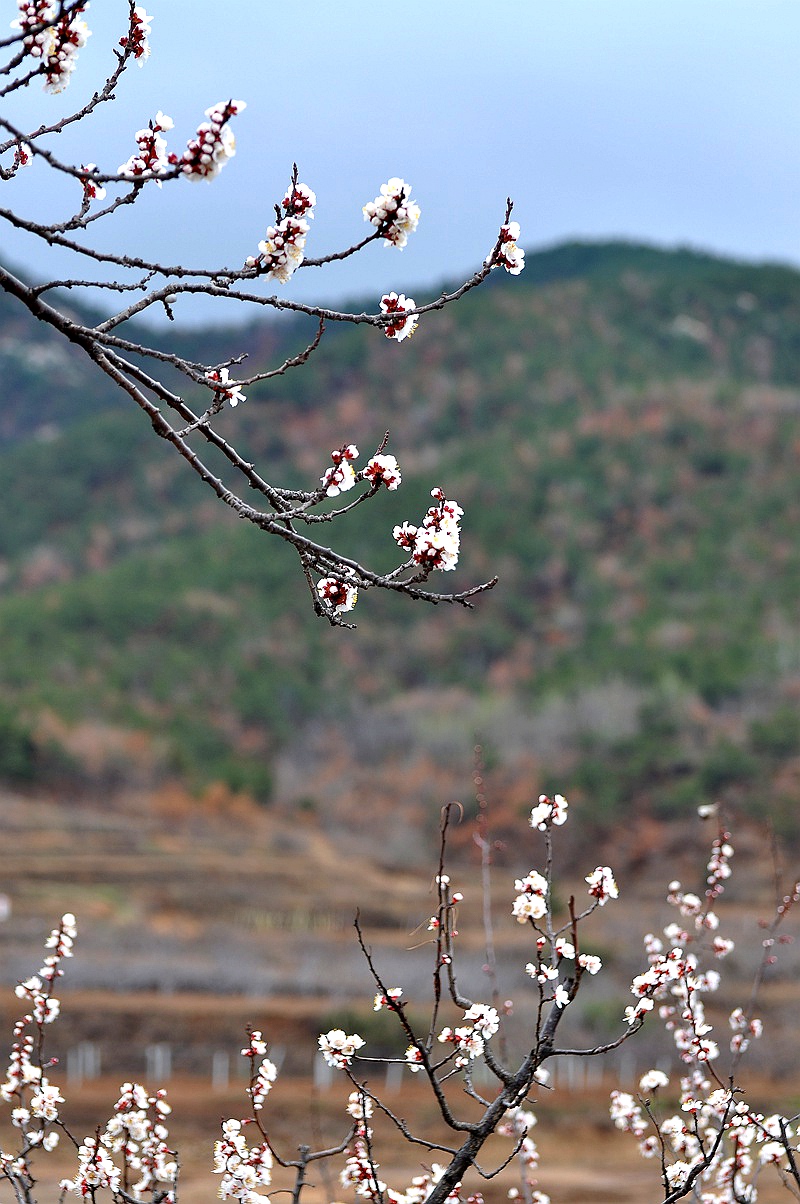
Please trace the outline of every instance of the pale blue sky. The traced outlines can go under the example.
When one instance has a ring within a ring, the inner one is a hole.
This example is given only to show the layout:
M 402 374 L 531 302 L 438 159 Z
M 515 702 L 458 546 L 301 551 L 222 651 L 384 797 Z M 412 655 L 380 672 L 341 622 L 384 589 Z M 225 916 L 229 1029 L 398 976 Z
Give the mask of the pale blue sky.
M 113 171 L 133 150 L 132 135 L 159 107 L 176 119 L 169 145 L 179 151 L 210 104 L 232 95 L 249 103 L 236 124 L 238 155 L 211 185 L 174 184 L 122 215 L 105 235 L 107 245 L 204 266 L 239 265 L 262 237 L 295 158 L 319 201 L 308 253 L 344 246 L 366 232 L 360 208 L 392 174 L 410 181 L 422 210 L 420 229 L 402 253 L 375 246 L 349 264 L 301 273 L 281 292 L 302 300 L 378 295 L 389 287 L 407 292 L 472 270 L 492 244 L 508 193 L 514 198 L 524 246 L 534 248 L 566 238 L 630 237 L 668 245 L 683 243 L 746 258 L 771 258 L 799 264 L 798 207 L 800 188 L 800 4 L 793 0 L 568 0 L 491 3 L 411 0 L 392 6 L 344 1 L 295 5 L 217 0 L 151 0 L 145 7 L 153 14 L 152 59 L 123 80 L 118 99 L 72 142 L 78 156 Z M 31 96 L 34 121 L 88 94 L 108 59 L 109 47 L 124 29 L 125 0 L 94 0 L 88 18 L 93 34 L 64 97 Z M 49 271 L 48 252 L 2 233 L 2 253 L 39 274 Z M 18 202 L 55 215 L 54 195 L 33 175 L 13 186 Z

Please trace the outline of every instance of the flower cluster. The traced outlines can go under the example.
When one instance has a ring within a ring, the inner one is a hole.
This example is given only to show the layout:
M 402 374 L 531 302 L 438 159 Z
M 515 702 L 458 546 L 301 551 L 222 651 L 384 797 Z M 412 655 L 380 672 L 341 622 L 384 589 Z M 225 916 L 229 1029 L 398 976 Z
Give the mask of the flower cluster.
M 611 1109 L 615 1125 L 637 1136 L 642 1156 L 663 1158 L 666 1188 L 686 1187 L 690 1178 L 698 1183 L 693 1195 L 704 1204 L 724 1204 L 729 1200 L 757 1200 L 755 1181 L 759 1167 L 772 1162 L 785 1170 L 795 1152 L 792 1127 L 782 1117 L 757 1114 L 730 1088 L 721 1086 L 720 1074 L 708 1075 L 708 1063 L 719 1057 L 719 1048 L 706 1021 L 702 995 L 717 990 L 721 977 L 715 969 L 700 970 L 699 954 L 684 951 L 688 943 L 720 959 L 734 946 L 716 933 L 719 920 L 710 905 L 723 891 L 733 853 L 729 834 L 722 829 L 715 840 L 707 868 L 705 898 L 683 890 L 679 881 L 670 882 L 667 899 L 682 919 L 664 927 L 664 941 L 650 933 L 644 938 L 650 968 L 634 980 L 632 990 L 639 1002 L 625 1013 L 630 1024 L 654 1008 L 654 1000 L 660 1000 L 659 1017 L 672 1037 L 685 1071 L 680 1083 L 679 1112 L 661 1121 L 655 1133 L 648 1133 L 649 1124 L 640 1105 L 627 1093 L 614 1092 Z M 730 1013 L 731 1049 L 736 1059 L 743 1053 L 751 1039 L 761 1036 L 763 1023 L 740 1007 Z M 640 1079 L 640 1090 L 648 1095 L 669 1083 L 664 1072 L 652 1069 Z M 774 922 L 778 923 L 795 899 L 788 895 Z M 761 1145 L 756 1159 L 752 1146 Z
M 602 866 L 597 868 L 584 878 L 588 885 L 590 896 L 595 899 L 599 906 L 604 906 L 609 899 L 617 899 L 619 895 L 618 887 L 610 867 Z
M 434 1188 L 444 1176 L 446 1168 L 435 1161 L 424 1174 L 413 1177 L 410 1185 L 405 1192 L 391 1192 L 391 1198 L 392 1204 L 424 1204 Z M 457 1182 L 446 1198 L 446 1204 L 461 1204 L 461 1183 Z M 468 1197 L 468 1204 L 483 1204 L 483 1198 L 480 1192 Z
M 151 30 L 152 17 L 148 15 L 143 7 L 135 6 L 131 14 L 131 23 L 129 33 L 118 40 L 120 45 L 125 51 L 128 47 L 141 68 L 151 52 L 148 40 Z
M 540 795 L 537 805 L 531 810 L 530 823 L 531 827 L 537 828 L 541 831 L 545 831 L 550 824 L 563 825 L 567 818 L 568 803 L 564 796 L 557 794 L 552 799 L 545 795 Z
M 219 102 L 204 112 L 208 120 L 200 124 L 194 138 L 190 140 L 182 156 L 170 154 L 169 163 L 177 167 L 189 181 L 210 180 L 216 177 L 235 152 L 235 137 L 228 123 L 231 117 L 242 112 L 246 106 L 245 102 L 231 99 L 225 102 Z
M 276 225 L 268 228 L 265 238 L 258 243 L 260 256 L 252 262 L 248 259 L 246 265 L 250 267 L 254 266 L 269 277 L 283 284 L 287 283 L 304 258 L 305 241 L 310 227 L 304 218 L 289 217 L 284 218 Z
M 465 1067 L 470 1061 L 483 1054 L 485 1045 L 482 1035 L 471 1026 L 463 1026 L 453 1029 L 447 1025 L 439 1035 L 438 1040 L 444 1043 L 448 1042 L 454 1044 L 458 1054 L 455 1064 L 460 1068 Z
M 668 1076 L 664 1072 L 657 1069 L 651 1069 L 640 1078 L 639 1085 L 640 1090 L 643 1094 L 648 1095 L 669 1084 Z
M 349 490 L 356 484 L 356 475 L 351 463 L 359 456 L 358 448 L 353 444 L 347 444 L 331 452 L 332 466 L 328 468 L 321 478 L 321 486 L 327 496 L 333 497 Z
M 631 1094 L 615 1090 L 611 1094 L 610 1115 L 615 1127 L 625 1132 L 631 1132 L 637 1137 L 642 1137 L 647 1131 L 649 1125 L 638 1102 Z
M 267 1046 L 260 1030 L 251 1030 L 248 1046 L 241 1051 L 242 1055 L 251 1059 L 251 1085 L 247 1088 L 255 1111 L 261 1110 L 265 1099 L 271 1090 L 277 1078 L 277 1066 L 266 1056 Z M 256 1070 L 255 1063 L 257 1058 L 261 1059 L 260 1064 Z
M 385 1008 L 394 1008 L 399 1002 L 403 994 L 402 988 L 392 988 L 387 990 L 385 994 L 379 993 L 374 996 L 373 1006 L 373 1010 L 377 1012 Z
M 175 1152 L 168 1147 L 168 1133 L 164 1120 L 172 1112 L 163 1089 L 151 1096 L 139 1083 L 123 1083 L 113 1115 L 99 1136 L 85 1138 L 79 1154 L 79 1168 L 75 1179 L 62 1181 L 62 1187 L 83 1197 L 91 1193 L 91 1186 L 103 1186 L 103 1182 L 93 1183 L 96 1177 L 107 1180 L 112 1189 L 115 1178 L 119 1182 L 120 1171 L 116 1167 L 112 1156 L 116 1155 L 124 1161 L 126 1182 L 133 1172 L 140 1177 L 129 1189 L 136 1198 L 160 1185 L 167 1185 L 174 1189 L 178 1172 Z
M 638 1137 L 640 1151 L 644 1157 L 672 1154 L 675 1159 L 665 1164 L 667 1186 L 685 1185 L 690 1174 L 712 1188 L 695 1195 L 704 1204 L 725 1204 L 729 1200 L 757 1201 L 755 1184 L 748 1181 L 760 1166 L 773 1163 L 785 1168 L 788 1159 L 787 1148 L 796 1134 L 783 1117 L 753 1112 L 743 1100 L 736 1102 L 734 1094 L 727 1088 L 715 1087 L 705 1078 L 695 1076 L 681 1081 L 681 1113 L 662 1120 L 656 1134 L 645 1135 L 650 1126 L 641 1106 L 629 1093 L 612 1092 L 611 1115 L 615 1126 Z M 651 1071 L 640 1080 L 640 1088 L 646 1095 L 668 1083 L 663 1072 Z M 757 1157 L 753 1154 L 753 1146 L 760 1146 Z
M 45 78 L 44 90 L 53 94 L 59 93 L 67 87 L 77 62 L 77 53 L 85 44 L 91 32 L 81 16 L 89 7 L 88 2 L 77 6 L 68 13 L 58 16 L 61 6 L 48 0 L 19 0 L 18 5 L 20 17 L 11 24 L 11 28 L 20 30 L 24 36 L 23 43 L 26 52 L 42 62 L 42 72 Z
M 10 23 L 10 28 L 20 31 L 23 36 L 23 46 L 28 53 L 37 58 L 42 57 L 51 31 L 50 27 L 57 14 L 57 7 L 53 0 L 18 0 L 19 17 Z
M 358 596 L 357 588 L 351 584 L 332 577 L 327 577 L 320 580 L 316 587 L 318 596 L 323 603 L 336 614 L 341 614 L 349 612 L 355 607 Z
M 223 1137 L 215 1143 L 213 1172 L 222 1176 L 218 1193 L 221 1199 L 236 1198 L 247 1204 L 269 1204 L 269 1197 L 257 1190 L 261 1187 L 267 1187 L 271 1184 L 273 1159 L 267 1140 L 254 1147 L 249 1147 L 242 1131 L 242 1121 L 230 1119 L 222 1124 Z
M 46 942 L 47 955 L 36 974 L 19 983 L 15 989 L 16 996 L 31 1005 L 14 1025 L 14 1037 L 5 1082 L 0 1085 L 0 1099 L 12 1105 L 12 1124 L 23 1131 L 26 1146 L 53 1150 L 58 1142 L 60 1134 L 49 1127 L 59 1122 L 58 1104 L 64 1102 L 59 1090 L 44 1073 L 40 1060 L 44 1026 L 53 1022 L 59 1015 L 60 1003 L 53 993 L 55 981 L 64 974 L 60 962 L 72 956 L 76 931 L 75 916 L 66 912 L 58 927 L 52 930 Z
M 537 951 L 539 958 L 536 963 L 527 963 L 525 972 L 541 984 L 558 979 L 558 965 L 564 960 L 576 960 L 576 949 L 571 942 L 560 936 L 556 937 L 552 943 L 555 964 L 549 965 L 541 960 L 542 954 L 547 942 L 544 936 L 540 936 L 537 940 Z M 593 954 L 579 953 L 577 957 L 577 963 L 580 968 L 593 976 L 597 974 L 602 967 L 602 962 L 599 956 Z
M 384 484 L 388 490 L 393 491 L 398 488 L 402 480 L 401 473 L 396 458 L 389 454 L 379 454 L 371 458 L 363 472 L 363 477 L 376 487 Z
M 446 1168 L 434 1162 L 424 1174 L 412 1178 L 410 1185 L 404 1192 L 391 1189 L 376 1175 L 380 1165 L 374 1160 L 372 1149 L 373 1132 L 367 1122 L 372 1116 L 372 1102 L 363 1092 L 354 1092 L 349 1097 L 348 1112 L 356 1122 L 353 1142 L 346 1150 L 346 1163 L 340 1174 L 340 1185 L 345 1188 L 352 1188 L 358 1196 L 378 1204 L 387 1200 L 392 1204 L 424 1204 L 434 1187 L 442 1179 Z M 457 1183 L 446 1198 L 448 1204 L 460 1204 L 461 1199 L 460 1192 L 461 1184 Z M 469 1198 L 471 1204 L 483 1204 L 483 1199 L 479 1193 Z
M 465 1024 L 454 1029 L 448 1026 L 443 1028 L 438 1038 L 440 1042 L 454 1044 L 456 1053 L 455 1066 L 460 1069 L 466 1067 L 470 1062 L 484 1053 L 485 1043 L 499 1030 L 499 1017 L 495 1008 L 482 1004 L 474 1004 L 464 1014 Z
M 541 1002 L 551 1002 L 559 1009 L 565 1009 L 577 992 L 582 974 L 596 975 L 602 967 L 601 959 L 596 955 L 578 952 L 575 940 L 576 922 L 585 918 L 609 899 L 618 897 L 618 889 L 611 870 L 607 867 L 599 867 L 586 877 L 593 902 L 587 910 L 559 929 L 553 930 L 549 911 L 551 903 L 549 879 L 534 869 L 524 878 L 515 881 L 517 893 L 511 912 L 520 924 L 531 923 L 536 930 L 536 960 L 525 965 L 526 973 L 538 984 Z M 555 794 L 552 798 L 542 793 L 530 814 L 530 827 L 548 833 L 553 826 L 561 826 L 567 821 L 568 803 L 563 795 Z M 564 981 L 559 981 L 561 968 L 564 962 L 576 962 L 577 972 Z M 536 923 L 546 915 L 548 919 L 546 933 Z M 552 993 L 544 994 L 547 987 Z
M 328 1033 L 320 1035 L 318 1041 L 319 1047 L 326 1062 L 331 1066 L 340 1069 L 350 1065 L 358 1050 L 364 1046 L 365 1042 L 358 1034 L 347 1035 L 342 1029 L 332 1029 Z
M 408 1068 L 412 1073 L 416 1073 L 422 1069 L 424 1064 L 422 1053 L 418 1046 L 412 1044 L 408 1046 L 405 1052 L 405 1061 Z
M 22 141 L 18 141 L 14 149 L 14 157 L 12 170 L 14 173 L 20 168 L 30 166 L 33 160 L 33 151 L 30 145 Z
M 159 111 L 146 129 L 137 131 L 135 138 L 139 152 L 132 156 L 118 168 L 118 174 L 124 178 L 137 179 L 144 177 L 156 177 L 162 175 L 169 169 L 170 163 L 166 153 L 166 142 L 161 134 L 172 129 L 174 125 L 172 118 Z
M 78 1150 L 78 1169 L 74 1179 L 63 1179 L 60 1184 L 63 1191 L 72 1192 L 84 1198 L 88 1196 L 93 1197 L 98 1188 L 110 1189 L 114 1194 L 120 1190 L 121 1172 L 115 1164 L 111 1155 L 101 1142 L 100 1135 L 84 1138 Z
M 314 217 L 313 209 L 316 203 L 316 194 L 306 185 L 295 181 L 286 192 L 280 207 L 284 215 L 275 225 L 268 228 L 264 239 L 258 245 L 260 254 L 256 257 L 248 256 L 244 266 L 285 285 L 303 261 L 306 238 L 310 228 L 308 221 Z
M 56 979 L 62 975 L 61 961 L 72 956 L 76 928 L 74 915 L 67 913 L 45 943 L 49 952 L 37 974 L 17 984 L 16 995 L 32 1003 L 31 1010 L 14 1025 L 15 1040 L 6 1081 L 0 1088 L 0 1096 L 12 1105 L 12 1124 L 23 1131 L 26 1149 L 54 1150 L 59 1140 L 59 1106 L 65 1099 L 44 1073 L 40 1060 L 43 1043 L 43 1027 L 59 1015 L 59 1005 L 51 990 Z M 124 1160 L 126 1187 L 136 1199 L 159 1183 L 174 1187 L 178 1167 L 167 1145 L 167 1131 L 162 1121 L 170 1111 L 163 1090 L 151 1096 L 137 1084 L 125 1083 L 111 1119 L 91 1137 L 86 1137 L 78 1149 L 78 1169 L 74 1178 L 62 1180 L 61 1187 L 84 1198 L 101 1186 L 118 1192 L 124 1175 L 113 1159 L 116 1153 Z M 30 1174 L 24 1154 L 14 1162 L 15 1173 L 26 1180 Z M 38 1030 L 38 1037 L 26 1030 L 32 1025 Z M 130 1183 L 132 1171 L 138 1176 L 138 1182 Z M 7 1171 L 7 1156 L 3 1155 L 4 1167 Z
M 512 275 L 519 275 L 524 268 L 524 252 L 517 244 L 520 234 L 520 226 L 515 220 L 501 226 L 499 234 L 498 244 L 486 259 L 486 264 L 492 268 L 500 266 Z
M 98 182 L 93 177 L 97 170 L 97 164 L 91 163 L 82 166 L 82 171 L 86 173 L 81 178 L 84 194 L 83 198 L 84 204 L 88 206 L 92 200 L 102 200 L 106 195 L 106 189 Z
M 550 1204 L 549 1197 L 535 1189 L 536 1181 L 533 1175 L 539 1164 L 539 1155 L 537 1145 L 530 1135 L 530 1131 L 538 1123 L 535 1114 L 516 1105 L 507 1111 L 497 1130 L 498 1134 L 512 1139 L 517 1147 L 517 1157 L 522 1169 L 526 1189 L 525 1196 L 533 1204 Z M 508 1194 L 510 1199 L 516 1199 L 519 1195 L 518 1189 L 511 1189 Z
M 375 199 L 363 206 L 364 219 L 376 227 L 387 245 L 402 248 L 406 245 L 409 235 L 416 230 L 420 216 L 420 209 L 416 203 L 409 200 L 411 188 L 404 180 L 394 177 L 381 186 L 380 193 Z
M 231 407 L 235 408 L 240 402 L 244 402 L 246 398 L 239 385 L 229 380 L 229 369 L 225 367 L 208 370 L 205 375 L 206 379 L 214 389 L 216 396 L 228 401 Z
M 371 1146 L 373 1134 L 371 1127 L 367 1123 L 373 1112 L 373 1102 L 362 1092 L 352 1092 L 349 1097 L 347 1110 L 354 1121 L 354 1135 L 352 1143 L 345 1151 L 346 1161 L 340 1175 L 341 1187 L 352 1188 L 359 1197 L 373 1201 L 377 1204 L 385 1199 L 384 1194 L 387 1190 L 387 1184 L 376 1177 L 379 1165 L 373 1158 Z M 395 1193 L 391 1193 L 392 1204 L 396 1204 Z
M 345 1188 L 352 1188 L 358 1196 L 378 1204 L 387 1200 L 392 1204 L 424 1204 L 434 1187 L 444 1175 L 446 1168 L 435 1162 L 422 1175 L 414 1176 L 405 1192 L 387 1188 L 387 1184 L 378 1178 L 379 1165 L 374 1159 L 372 1149 L 373 1131 L 367 1123 L 373 1112 L 372 1102 L 363 1092 L 354 1092 L 349 1097 L 348 1112 L 356 1122 L 353 1142 L 346 1151 L 346 1163 L 340 1175 L 340 1185 Z M 460 1190 L 462 1185 L 458 1182 L 446 1198 L 447 1204 L 461 1204 Z M 469 1198 L 469 1204 L 483 1204 L 483 1199 L 479 1192 Z
M 706 1021 L 702 994 L 717 991 L 721 976 L 713 969 L 700 974 L 696 955 L 690 953 L 681 957 L 681 949 L 672 949 L 661 962 L 657 962 L 652 969 L 657 973 L 665 963 L 668 967 L 667 981 L 671 982 L 670 993 L 675 999 L 675 1003 L 664 1003 L 659 1010 L 659 1015 L 667 1031 L 671 1032 L 681 1060 L 689 1064 L 712 1062 L 719 1056 L 719 1046 L 708 1035 L 713 1029 Z M 659 984 L 654 993 L 658 997 L 664 994 L 663 984 Z
M 515 880 L 515 888 L 518 893 L 512 908 L 512 913 L 519 923 L 525 923 L 529 920 L 536 920 L 541 918 L 546 914 L 547 906 L 548 885 L 545 877 L 536 870 L 531 870 L 523 879 Z
M 499 1032 L 499 1014 L 495 1008 L 484 1004 L 473 1004 L 464 1014 L 464 1020 L 470 1022 L 486 1041 Z
M 749 1046 L 751 1038 L 758 1039 L 763 1035 L 763 1024 L 760 1018 L 748 1016 L 741 1007 L 736 1007 L 729 1016 L 729 1023 L 733 1033 L 730 1046 L 733 1053 L 743 1053 Z
M 559 1009 L 567 1006 L 571 998 L 570 991 L 566 985 L 558 982 L 559 972 L 557 965 L 550 965 L 542 961 L 535 963 L 527 963 L 526 971 L 542 988 L 549 983 L 554 983 L 553 995 L 546 997 L 548 1001 L 554 1002 Z
M 687 960 L 681 948 L 673 947 L 666 954 L 662 954 L 662 943 L 650 935 L 647 942 L 649 969 L 635 977 L 631 986 L 631 992 L 638 1001 L 635 1005 L 628 1006 L 625 1010 L 625 1020 L 631 1026 L 654 1008 L 654 999 L 664 995 L 670 985 L 685 977 L 693 967 Z
M 281 206 L 286 216 L 299 218 L 306 217 L 310 219 L 314 216 L 313 210 L 317 202 L 316 193 L 306 185 L 295 180 L 288 189 L 282 201 Z
M 410 312 L 417 308 L 414 299 L 392 292 L 381 297 L 380 306 L 381 313 L 392 316 L 392 320 L 383 327 L 385 337 L 400 342 L 414 334 L 418 321 L 418 316 Z
M 332 466 L 328 468 L 320 479 L 321 487 L 327 497 L 334 497 L 353 488 L 358 480 L 366 480 L 376 489 L 382 484 L 391 491 L 396 490 L 403 481 L 397 459 L 392 455 L 379 453 L 371 458 L 364 469 L 357 474 L 353 467 L 353 461 L 358 458 L 359 452 L 355 444 L 347 444 L 331 452 Z
M 419 528 L 407 522 L 393 528 L 393 536 L 397 544 L 411 553 L 411 560 L 426 572 L 436 569 L 448 571 L 456 568 L 460 544 L 460 530 L 459 521 L 463 514 L 462 508 L 455 502 L 447 499 L 439 487 L 430 492 L 437 504 L 429 509 Z

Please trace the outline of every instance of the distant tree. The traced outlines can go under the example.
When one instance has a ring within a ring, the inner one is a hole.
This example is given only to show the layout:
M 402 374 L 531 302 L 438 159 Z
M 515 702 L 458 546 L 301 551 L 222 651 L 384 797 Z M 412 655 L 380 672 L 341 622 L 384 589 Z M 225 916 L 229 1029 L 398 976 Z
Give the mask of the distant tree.
M 495 266 L 517 275 L 525 265 L 509 200 L 496 241 L 480 268 L 460 287 L 423 306 L 395 291 L 382 296 L 377 312 L 356 314 L 279 298 L 271 289 L 288 283 L 296 270 L 350 257 L 375 241 L 403 248 L 421 215 L 406 181 L 392 177 L 362 209 L 371 231 L 353 246 L 317 259 L 306 257 L 306 243 L 317 197 L 292 168 L 286 193 L 275 206 L 275 219 L 241 267 L 189 268 L 102 249 L 89 240 L 95 223 L 108 221 L 121 207 L 135 204 L 147 189 L 213 180 L 236 152 L 231 122 L 246 106 L 233 98 L 213 104 L 184 148 L 167 149 L 173 120 L 160 111 L 135 136 L 135 152 L 114 172 L 87 162 L 67 163 L 57 156 L 57 136 L 69 127 L 86 123 L 97 108 L 112 100 L 127 68 L 148 58 L 151 17 L 131 0 L 113 66 L 103 86 L 79 107 L 31 130 L 0 116 L 0 178 L 7 182 L 36 160 L 75 182 L 77 208 L 58 223 L 44 223 L 13 208 L 0 208 L 0 217 L 12 227 L 74 254 L 76 275 L 30 285 L 0 266 L 0 286 L 40 319 L 80 349 L 146 413 L 157 435 L 169 442 L 224 504 L 265 532 L 295 547 L 316 613 L 343 626 L 360 589 L 382 588 L 434 603 L 444 601 L 469 606 L 472 598 L 493 586 L 492 580 L 458 593 L 437 593 L 427 586 L 432 571 L 453 569 L 458 559 L 461 508 L 439 488 L 432 490 L 433 503 L 419 524 L 403 523 L 393 530 L 404 559 L 392 572 L 378 573 L 310 537 L 315 525 L 330 523 L 385 488 L 395 490 L 402 479 L 395 457 L 386 452 L 388 433 L 361 469 L 355 467 L 359 449 L 346 441 L 331 453 L 332 462 L 313 489 L 287 489 L 271 481 L 214 427 L 214 418 L 226 407 L 243 403 L 247 387 L 303 366 L 318 347 L 328 323 L 345 322 L 371 325 L 398 343 L 411 336 L 421 316 L 449 305 L 483 281 Z M 159 306 L 174 321 L 174 302 L 181 296 L 198 294 L 265 310 L 288 311 L 316 318 L 317 331 L 306 347 L 268 371 L 232 379 L 230 371 L 246 357 L 234 354 L 223 363 L 198 363 L 151 346 L 129 326 L 130 320 Z M 12 35 L 0 43 L 7 56 L 0 73 L 2 97 L 39 82 L 52 95 L 66 90 L 89 32 L 85 20 L 86 0 L 20 0 Z M 62 289 L 95 290 L 126 300 L 118 312 L 93 325 L 84 324 L 63 302 Z M 203 458 L 203 447 L 212 448 L 225 462 L 224 473 L 213 470 Z M 322 504 L 353 489 L 355 498 L 330 509 Z M 244 500 L 243 491 L 258 495 L 259 505 Z

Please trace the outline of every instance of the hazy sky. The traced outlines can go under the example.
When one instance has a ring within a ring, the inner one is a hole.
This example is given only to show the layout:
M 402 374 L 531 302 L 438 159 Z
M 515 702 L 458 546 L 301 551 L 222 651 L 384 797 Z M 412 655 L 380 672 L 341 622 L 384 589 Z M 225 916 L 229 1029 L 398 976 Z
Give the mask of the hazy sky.
M 262 238 L 295 160 L 319 200 L 308 248 L 310 255 L 345 245 L 366 233 L 360 208 L 390 175 L 410 181 L 423 212 L 419 230 L 403 253 L 375 246 L 350 264 L 302 272 L 281 292 L 305 300 L 412 290 L 472 270 L 493 243 L 506 195 L 513 196 L 526 249 L 568 238 L 630 237 L 668 245 L 684 243 L 747 258 L 771 258 L 800 264 L 797 199 L 800 194 L 800 4 L 793 0 L 531 0 L 508 3 L 442 0 L 386 5 L 340 0 L 300 5 L 211 0 L 148 0 L 153 23 L 151 60 L 125 78 L 115 101 L 61 149 L 113 171 L 133 150 L 132 134 L 160 108 L 176 120 L 169 147 L 180 150 L 210 104 L 233 95 L 249 106 L 236 121 L 237 155 L 212 185 L 177 183 L 119 216 L 102 236 L 105 245 L 203 266 L 239 266 Z M 27 105 L 34 122 L 84 98 L 97 83 L 125 23 L 125 0 L 93 0 L 88 18 L 93 34 L 65 95 L 14 97 L 14 117 Z M 48 251 L 4 231 L 1 253 L 40 275 L 55 270 Z M 58 197 L 33 174 L 13 185 L 15 203 L 56 217 Z

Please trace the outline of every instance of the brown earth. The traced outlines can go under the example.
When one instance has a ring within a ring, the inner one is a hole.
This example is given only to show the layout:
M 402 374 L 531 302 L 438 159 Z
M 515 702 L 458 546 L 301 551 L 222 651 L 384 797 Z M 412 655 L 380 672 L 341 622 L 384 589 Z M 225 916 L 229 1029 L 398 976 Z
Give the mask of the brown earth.
M 534 1106 L 539 1119 L 533 1134 L 540 1151 L 538 1186 L 557 1204 L 654 1204 L 661 1199 L 658 1162 L 641 1160 L 634 1139 L 615 1130 L 607 1117 L 609 1082 L 577 1098 L 569 1093 L 552 1095 Z M 170 1140 L 181 1156 L 181 1200 L 186 1204 L 206 1204 L 217 1195 L 218 1181 L 212 1173 L 212 1152 L 222 1118 L 247 1116 L 243 1084 L 223 1091 L 211 1091 L 208 1084 L 186 1076 L 170 1082 L 169 1099 L 174 1111 L 169 1118 Z M 345 1113 L 346 1085 L 336 1082 L 331 1090 L 320 1094 L 308 1079 L 280 1079 L 265 1109 L 265 1124 L 276 1149 L 286 1160 L 303 1141 L 318 1149 L 341 1142 L 348 1132 Z M 401 1191 L 417 1173 L 437 1159 L 437 1154 L 410 1147 L 389 1127 L 376 1125 L 375 1156 L 382 1178 Z M 80 1140 L 109 1114 L 119 1083 L 104 1078 L 69 1094 L 69 1106 L 63 1109 L 72 1132 Z M 436 1120 L 435 1110 L 423 1085 L 407 1082 L 401 1093 L 388 1095 L 388 1103 L 399 1116 L 424 1118 L 426 1136 L 447 1141 L 447 1132 Z M 65 1146 L 36 1163 L 40 1177 L 37 1194 L 42 1201 L 53 1199 L 59 1178 L 74 1175 L 75 1161 Z M 350 1193 L 338 1185 L 341 1158 L 328 1163 L 325 1174 L 318 1163 L 304 1198 L 311 1204 L 350 1198 Z M 518 1174 L 513 1164 L 484 1183 L 475 1175 L 464 1184 L 472 1191 L 480 1190 L 489 1204 L 501 1204 L 510 1188 L 518 1186 Z M 789 1197 L 771 1167 L 759 1179 L 760 1204 L 780 1204 Z M 490 1170 L 508 1155 L 508 1143 L 499 1139 L 485 1151 L 484 1166 Z M 292 1182 L 288 1175 L 277 1170 L 271 1195 Z

